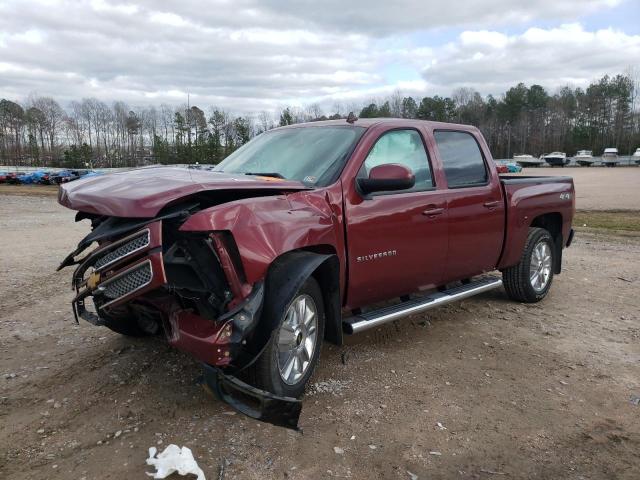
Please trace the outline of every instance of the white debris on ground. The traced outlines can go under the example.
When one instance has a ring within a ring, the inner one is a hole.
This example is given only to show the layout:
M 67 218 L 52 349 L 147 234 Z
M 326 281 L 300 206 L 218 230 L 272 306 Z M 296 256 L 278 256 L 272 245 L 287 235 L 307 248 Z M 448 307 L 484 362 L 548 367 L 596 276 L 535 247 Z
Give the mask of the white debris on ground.
M 335 396 L 339 396 L 342 392 L 352 381 L 346 381 L 331 379 L 328 380 L 316 382 L 309 386 L 306 395 L 311 396 L 318 394 L 331 394 Z
M 144 472 L 155 479 L 163 479 L 176 472 L 180 475 L 185 475 L 192 474 L 197 476 L 197 480 L 206 480 L 204 473 L 195 460 L 191 450 L 185 446 L 181 448 L 174 444 L 170 444 L 160 453 L 156 456 L 157 450 L 154 446 L 149 448 L 149 457 L 146 461 L 147 464 L 155 467 L 157 471 L 154 473 Z

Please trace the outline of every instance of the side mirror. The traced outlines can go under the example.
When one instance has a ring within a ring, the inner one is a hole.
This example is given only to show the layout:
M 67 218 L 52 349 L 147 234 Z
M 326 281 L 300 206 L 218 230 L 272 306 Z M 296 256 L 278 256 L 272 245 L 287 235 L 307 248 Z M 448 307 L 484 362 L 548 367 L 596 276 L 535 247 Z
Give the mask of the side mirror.
M 382 191 L 393 191 L 409 189 L 415 185 L 415 176 L 409 167 L 399 164 L 390 163 L 374 167 L 370 170 L 368 178 L 357 178 L 357 184 L 361 192 L 365 194 Z

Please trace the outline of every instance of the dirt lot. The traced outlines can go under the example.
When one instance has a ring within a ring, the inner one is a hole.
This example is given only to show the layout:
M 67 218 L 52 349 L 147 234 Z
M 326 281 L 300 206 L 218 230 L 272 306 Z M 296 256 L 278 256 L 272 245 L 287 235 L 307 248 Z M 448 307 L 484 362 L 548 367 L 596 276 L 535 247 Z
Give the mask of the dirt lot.
M 73 213 L 58 206 L 52 196 L 9 196 L 1 190 L 0 201 L 0 479 L 143 479 L 148 446 L 188 445 L 209 479 L 296 479 L 319 478 L 477 479 L 494 478 L 588 479 L 640 479 L 640 407 L 632 401 L 640 392 L 640 237 L 581 232 L 565 255 L 565 268 L 545 302 L 535 305 L 512 304 L 500 290 L 353 338 L 343 348 L 325 347 L 301 416 L 302 432 L 289 431 L 244 418 L 204 393 L 196 383 L 200 368 L 193 359 L 167 347 L 160 339 L 131 340 L 85 323 L 75 326 L 70 311 L 69 271 L 54 272 L 58 262 L 87 231 L 87 225 L 73 223 Z
M 595 167 L 588 168 L 584 167 L 558 168 L 544 167 L 542 168 L 525 168 L 521 175 L 564 175 L 573 177 L 576 188 L 576 202 L 580 209 L 593 210 L 640 210 L 640 167 L 619 167 L 615 168 Z

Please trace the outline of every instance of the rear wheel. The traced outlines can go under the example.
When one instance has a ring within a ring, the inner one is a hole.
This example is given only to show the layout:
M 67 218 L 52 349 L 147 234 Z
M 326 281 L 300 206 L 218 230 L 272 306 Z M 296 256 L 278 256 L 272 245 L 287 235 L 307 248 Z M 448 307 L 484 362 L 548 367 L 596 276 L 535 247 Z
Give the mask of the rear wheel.
M 554 263 L 554 252 L 555 244 L 553 238 L 547 230 L 540 228 L 530 228 L 522 256 L 518 264 L 503 271 L 503 281 L 506 292 L 511 299 L 522 302 L 533 303 L 540 301 L 546 296 L 552 284 Z
M 287 305 L 277 313 L 279 321 L 271 336 L 268 345 L 255 366 L 255 381 L 257 386 L 278 395 L 297 398 L 303 394 L 306 383 L 312 375 L 318 361 L 324 332 L 325 314 L 321 290 L 315 279 L 309 277 Z

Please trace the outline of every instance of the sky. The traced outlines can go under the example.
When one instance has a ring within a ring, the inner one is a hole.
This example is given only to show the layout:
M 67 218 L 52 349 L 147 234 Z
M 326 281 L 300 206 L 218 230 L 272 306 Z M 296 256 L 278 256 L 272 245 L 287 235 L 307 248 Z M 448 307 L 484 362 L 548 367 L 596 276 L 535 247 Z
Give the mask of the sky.
M 119 99 L 133 106 L 186 103 L 188 94 L 191 105 L 215 106 L 239 113 L 277 110 L 287 105 L 303 107 L 316 102 L 330 112 L 335 104 L 355 105 L 399 91 L 406 96 L 449 95 L 458 87 L 470 87 L 484 95 L 498 95 L 519 82 L 541 84 L 552 93 L 562 86 L 583 87 L 605 74 L 613 75 L 640 68 L 640 0 L 485 0 L 481 1 L 385 0 L 131 0 L 0 0 L 0 97 L 22 102 L 32 95 L 51 96 L 63 104 L 91 96 L 109 102 Z

